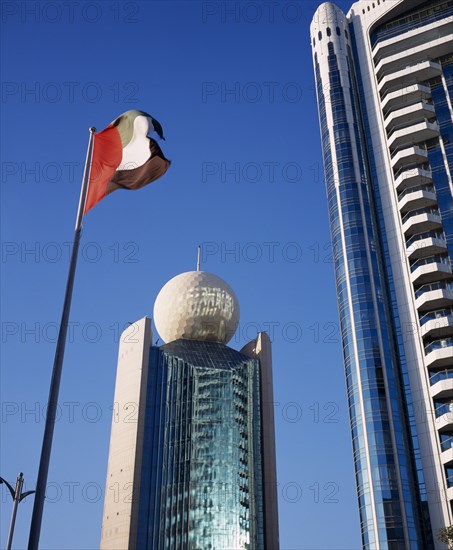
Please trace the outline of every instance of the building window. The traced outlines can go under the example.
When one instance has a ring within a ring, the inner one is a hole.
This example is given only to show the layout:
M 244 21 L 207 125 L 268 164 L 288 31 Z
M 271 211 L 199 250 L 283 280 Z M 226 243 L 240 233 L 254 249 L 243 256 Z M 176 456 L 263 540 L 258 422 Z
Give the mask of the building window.
M 322 39 L 322 34 L 320 30 L 318 33 L 318 40 L 321 41 Z
M 340 29 L 337 25 L 336 30 L 336 32 L 339 37 L 341 34 Z
M 313 36 L 313 47 L 315 47 L 315 39 Z
M 331 37 L 329 36 L 331 36 L 331 31 L 330 27 L 327 27 L 326 30 L 327 36 Z
M 345 29 L 344 33 L 345 32 L 346 39 L 350 38 L 348 37 L 348 33 L 346 29 Z

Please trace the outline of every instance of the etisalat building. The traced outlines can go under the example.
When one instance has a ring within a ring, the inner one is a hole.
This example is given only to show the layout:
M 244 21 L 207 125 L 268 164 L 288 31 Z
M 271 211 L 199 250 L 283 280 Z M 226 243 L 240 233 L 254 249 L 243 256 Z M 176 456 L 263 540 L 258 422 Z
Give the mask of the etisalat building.
M 215 275 L 199 270 L 180 274 L 169 281 L 160 292 L 154 305 L 154 322 L 160 337 L 167 344 L 152 346 L 151 320 L 145 317 L 128 327 L 121 336 L 114 399 L 121 417 L 113 415 L 100 549 L 137 549 L 146 550 L 191 549 L 195 550 L 260 549 L 279 550 L 271 350 L 271 344 L 267 333 L 261 333 L 238 352 L 226 345 L 233 335 L 239 323 L 239 304 L 234 292 L 225 281 Z

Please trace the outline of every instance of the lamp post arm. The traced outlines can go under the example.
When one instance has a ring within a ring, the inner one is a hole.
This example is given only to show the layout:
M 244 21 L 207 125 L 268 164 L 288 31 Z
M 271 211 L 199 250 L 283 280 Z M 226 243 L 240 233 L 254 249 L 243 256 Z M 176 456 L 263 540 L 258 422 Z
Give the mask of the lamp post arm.
M 31 490 L 21 494 L 19 498 L 19 502 L 20 502 L 28 496 L 36 492 L 37 491 Z
M 15 495 L 15 490 L 4 478 L 0 477 L 0 484 L 4 483 L 8 488 L 10 492 L 13 499 L 14 501 Z

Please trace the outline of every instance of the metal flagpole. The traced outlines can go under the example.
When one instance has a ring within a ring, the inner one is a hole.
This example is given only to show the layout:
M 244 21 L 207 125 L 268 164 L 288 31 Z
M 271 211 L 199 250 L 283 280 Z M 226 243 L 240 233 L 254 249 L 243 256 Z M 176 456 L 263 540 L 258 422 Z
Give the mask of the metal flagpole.
M 72 295 L 80 240 L 82 228 L 82 223 L 87 193 L 92 158 L 95 128 L 90 128 L 90 135 L 82 183 L 75 229 L 74 241 L 71 256 L 62 315 L 55 355 L 49 394 L 48 406 L 40 460 L 29 539 L 28 550 L 38 550 L 47 481 L 53 436 L 64 355 Z

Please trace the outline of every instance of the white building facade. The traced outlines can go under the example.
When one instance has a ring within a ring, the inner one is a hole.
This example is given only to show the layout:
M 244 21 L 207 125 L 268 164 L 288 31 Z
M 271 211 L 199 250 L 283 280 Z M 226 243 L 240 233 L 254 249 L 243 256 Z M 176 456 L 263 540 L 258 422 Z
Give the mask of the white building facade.
M 364 0 L 354 3 L 347 15 L 331 2 L 320 5 L 312 21 L 311 34 L 335 268 L 363 543 L 366 549 L 445 548 L 436 538 L 439 529 L 452 524 L 453 486 L 453 247 L 453 2 L 449 0 Z

